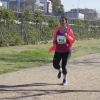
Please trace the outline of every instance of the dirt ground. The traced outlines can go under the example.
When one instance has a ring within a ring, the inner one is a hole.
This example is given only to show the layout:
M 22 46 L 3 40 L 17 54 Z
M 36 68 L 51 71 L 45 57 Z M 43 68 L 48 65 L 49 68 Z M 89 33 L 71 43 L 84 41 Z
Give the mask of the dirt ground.
M 61 85 L 63 79 L 62 78 L 60 79 L 57 78 L 58 71 L 57 70 L 53 68 L 52 64 L 49 64 L 44 66 L 40 66 L 23 70 L 15 72 L 2 75 L 0 75 L 0 100 L 100 100 L 100 53 L 96 54 L 93 54 L 86 56 L 73 59 L 70 59 L 68 65 L 68 85 L 64 86 Z

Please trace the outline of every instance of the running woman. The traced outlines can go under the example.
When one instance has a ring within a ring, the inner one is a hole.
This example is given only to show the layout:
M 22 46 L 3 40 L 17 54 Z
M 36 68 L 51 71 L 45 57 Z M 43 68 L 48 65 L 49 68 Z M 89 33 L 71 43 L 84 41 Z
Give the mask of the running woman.
M 67 18 L 66 18 L 63 16 L 61 16 L 60 21 L 60 27 L 55 28 L 54 34 L 53 45 L 49 51 L 50 52 L 54 50 L 55 50 L 53 61 L 53 67 L 58 70 L 58 74 L 57 77 L 60 78 L 61 78 L 61 77 L 63 73 L 63 80 L 62 85 L 66 85 L 68 84 L 67 77 L 67 72 L 68 74 L 67 69 L 67 64 L 69 59 L 71 55 L 72 46 L 75 41 L 74 35 L 72 30 L 69 26 L 68 28 Z M 60 66 L 60 62 L 61 60 L 61 64 Z

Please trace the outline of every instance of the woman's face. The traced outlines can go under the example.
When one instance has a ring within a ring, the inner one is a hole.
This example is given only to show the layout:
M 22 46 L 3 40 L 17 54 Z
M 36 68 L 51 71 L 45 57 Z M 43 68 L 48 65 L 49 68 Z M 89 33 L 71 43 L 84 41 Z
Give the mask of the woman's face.
M 66 21 L 65 18 L 60 18 L 60 24 L 61 26 L 65 26 L 66 25 Z

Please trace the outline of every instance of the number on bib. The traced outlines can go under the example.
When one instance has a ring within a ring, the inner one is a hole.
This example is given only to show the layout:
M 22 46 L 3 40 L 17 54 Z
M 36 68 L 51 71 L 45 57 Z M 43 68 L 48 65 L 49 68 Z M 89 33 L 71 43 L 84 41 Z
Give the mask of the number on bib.
M 57 36 L 57 43 L 60 44 L 66 44 L 66 37 L 64 36 Z

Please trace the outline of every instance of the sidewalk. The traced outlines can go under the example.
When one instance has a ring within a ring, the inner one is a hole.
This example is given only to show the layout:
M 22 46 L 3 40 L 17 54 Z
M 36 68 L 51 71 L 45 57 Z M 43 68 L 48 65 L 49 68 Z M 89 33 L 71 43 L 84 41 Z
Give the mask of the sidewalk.
M 21 71 L 0 75 L 0 100 L 99 100 L 100 98 L 100 53 L 96 54 L 93 54 L 86 56 L 73 59 L 70 59 L 69 63 L 68 64 L 68 82 L 69 82 L 67 86 L 63 86 L 61 85 L 62 81 L 62 77 L 61 79 L 57 79 L 58 70 L 57 72 L 57 70 L 53 68 L 52 64 L 32 68 L 23 70 Z

